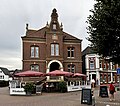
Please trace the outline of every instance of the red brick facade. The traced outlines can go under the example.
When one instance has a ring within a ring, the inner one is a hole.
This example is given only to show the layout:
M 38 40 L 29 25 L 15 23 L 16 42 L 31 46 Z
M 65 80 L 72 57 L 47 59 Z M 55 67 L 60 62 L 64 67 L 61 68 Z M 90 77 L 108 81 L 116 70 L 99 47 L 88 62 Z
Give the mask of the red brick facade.
M 58 15 L 56 9 L 53 9 L 51 16 L 51 21 L 49 25 L 47 22 L 46 26 L 38 30 L 32 30 L 28 29 L 28 25 L 27 24 L 26 31 L 27 29 L 26 34 L 23 38 L 22 36 L 22 40 L 23 46 L 22 44 L 23 52 L 23 70 L 31 70 L 31 67 L 35 65 L 37 65 L 37 69 L 40 71 L 45 73 L 51 71 L 58 69 L 60 69 L 66 71 L 71 71 L 73 68 L 73 72 L 82 72 L 82 67 L 81 48 L 81 40 L 63 31 L 62 24 L 60 25 L 58 21 Z M 68 69 L 71 67 L 72 67 L 70 70 Z

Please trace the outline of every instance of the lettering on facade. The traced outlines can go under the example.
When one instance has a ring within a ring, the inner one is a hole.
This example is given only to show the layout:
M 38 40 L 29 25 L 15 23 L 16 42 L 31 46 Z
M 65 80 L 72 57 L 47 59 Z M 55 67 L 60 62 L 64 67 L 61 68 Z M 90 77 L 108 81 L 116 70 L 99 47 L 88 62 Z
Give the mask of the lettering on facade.
M 12 92 L 23 92 L 25 91 L 19 90 L 12 90 Z
M 74 87 L 71 89 L 80 89 L 78 87 Z

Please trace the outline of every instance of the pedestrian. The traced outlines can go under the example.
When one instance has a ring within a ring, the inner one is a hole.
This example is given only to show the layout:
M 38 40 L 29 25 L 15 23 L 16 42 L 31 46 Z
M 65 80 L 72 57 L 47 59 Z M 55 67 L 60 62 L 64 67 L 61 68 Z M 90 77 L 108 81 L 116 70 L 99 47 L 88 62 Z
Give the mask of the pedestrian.
M 109 97 L 110 101 L 115 101 L 114 95 L 115 91 L 115 88 L 112 81 L 109 86 L 109 95 L 110 93 Z
M 95 80 L 93 79 L 91 80 L 92 86 L 92 88 L 95 88 Z

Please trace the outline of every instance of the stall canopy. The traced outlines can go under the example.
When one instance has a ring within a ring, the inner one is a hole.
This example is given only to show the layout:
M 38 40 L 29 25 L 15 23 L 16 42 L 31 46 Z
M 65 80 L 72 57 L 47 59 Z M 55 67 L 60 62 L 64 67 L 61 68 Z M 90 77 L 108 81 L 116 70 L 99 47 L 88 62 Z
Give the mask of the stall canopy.
M 32 77 L 37 76 L 44 76 L 44 73 L 35 71 L 29 70 L 27 71 L 25 71 L 17 73 L 13 76 L 15 76 L 18 77 L 16 76 L 21 77 L 27 77 L 34 76 Z
M 77 77 L 77 76 L 80 77 L 88 77 L 84 74 L 78 73 L 74 73 L 74 75 L 72 76 Z
M 52 71 L 48 73 L 46 73 L 46 76 L 72 76 L 73 74 L 74 73 L 63 71 L 59 70 L 56 70 Z

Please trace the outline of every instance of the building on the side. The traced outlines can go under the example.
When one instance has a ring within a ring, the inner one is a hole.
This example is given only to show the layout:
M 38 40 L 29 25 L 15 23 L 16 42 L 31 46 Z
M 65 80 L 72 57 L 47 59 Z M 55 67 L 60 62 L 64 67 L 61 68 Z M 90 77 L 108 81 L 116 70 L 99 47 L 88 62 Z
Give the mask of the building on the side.
M 84 74 L 85 72 L 87 76 L 88 76 L 87 79 L 88 80 L 92 81 L 90 80 L 94 79 L 97 85 L 105 84 L 109 84 L 112 80 L 113 83 L 118 83 L 119 79 L 119 77 L 116 72 L 116 71 L 118 67 L 118 65 L 116 64 L 112 64 L 114 63 L 109 61 L 109 57 L 108 57 L 104 59 L 99 55 L 93 51 L 91 47 L 88 47 L 84 50 L 83 50 L 82 54 L 83 64 L 84 62 L 83 67 Z
M 28 24 L 26 24 L 26 35 L 22 37 L 22 41 L 23 57 L 22 62 L 24 71 L 29 70 L 40 71 L 46 73 L 47 73 L 54 70 L 62 70 L 74 73 L 78 72 L 81 73 L 82 71 L 82 63 L 81 48 L 81 44 L 82 40 L 77 38 L 74 36 L 63 31 L 63 27 L 62 23 L 60 24 L 58 20 L 58 15 L 56 9 L 53 9 L 51 16 L 51 20 L 50 23 L 47 22 L 46 26 L 38 30 L 30 29 L 29 28 Z M 75 26 L 70 26 L 73 27 Z
M 10 76 L 9 71 L 7 68 L 0 67 L 0 81 L 9 81 L 9 74 Z

